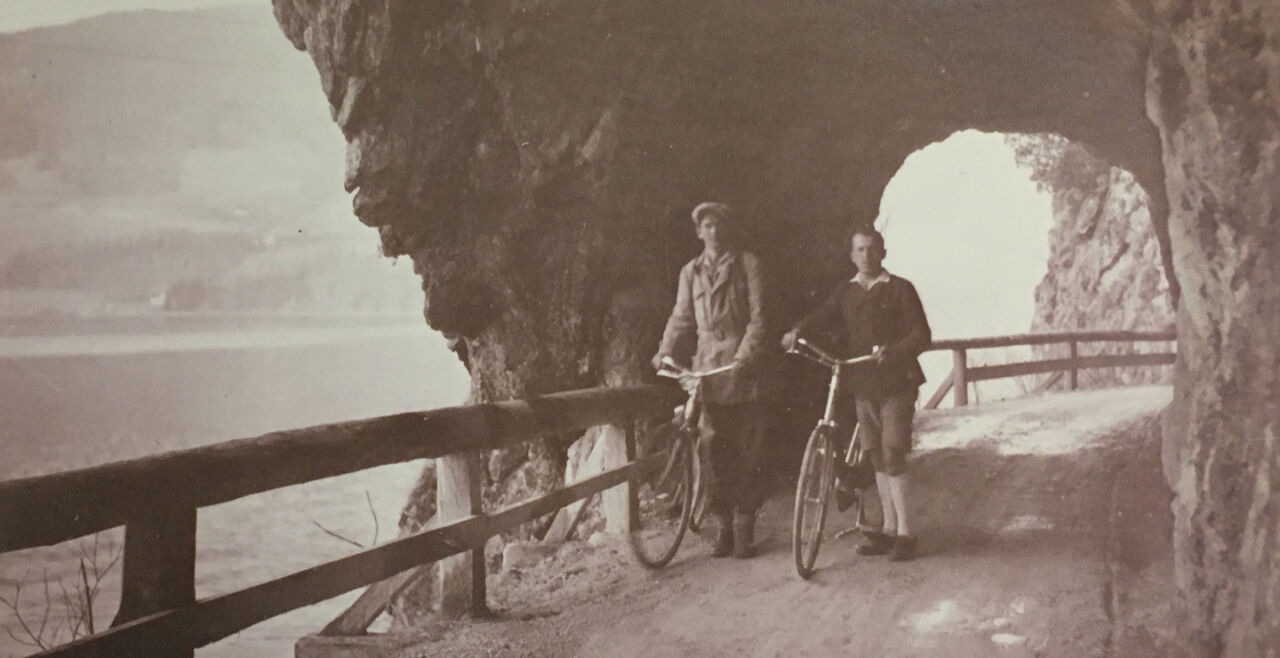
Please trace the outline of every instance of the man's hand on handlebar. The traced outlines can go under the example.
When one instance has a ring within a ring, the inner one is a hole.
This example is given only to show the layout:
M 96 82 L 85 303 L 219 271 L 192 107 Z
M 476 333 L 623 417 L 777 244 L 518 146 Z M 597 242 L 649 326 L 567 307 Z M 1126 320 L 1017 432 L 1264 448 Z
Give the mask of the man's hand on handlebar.
M 652 364 L 659 375 L 675 379 L 682 389 L 687 392 L 692 390 L 697 383 L 695 378 L 685 374 L 688 370 L 676 364 L 670 356 L 658 352 L 652 359 Z
M 789 352 L 795 350 L 799 335 L 799 329 L 794 328 L 784 334 L 781 341 L 782 348 Z

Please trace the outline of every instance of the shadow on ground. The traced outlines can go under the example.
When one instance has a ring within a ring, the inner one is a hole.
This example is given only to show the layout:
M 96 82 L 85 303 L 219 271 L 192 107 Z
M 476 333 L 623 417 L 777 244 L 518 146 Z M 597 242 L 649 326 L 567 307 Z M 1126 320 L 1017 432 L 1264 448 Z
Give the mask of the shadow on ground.
M 750 561 L 710 558 L 707 539 L 691 536 L 672 565 L 654 573 L 634 564 L 623 541 L 568 542 L 546 559 L 525 569 L 508 569 L 489 579 L 492 620 L 433 620 L 397 638 L 394 656 L 831 656 L 1173 656 L 1173 595 L 1169 495 L 1161 475 L 1157 413 L 1168 400 L 1168 389 L 1155 387 L 1062 395 L 919 416 L 921 444 L 911 466 L 917 484 L 913 505 L 921 541 L 919 559 L 903 564 L 854 554 L 855 536 L 835 536 L 853 523 L 850 513 L 833 514 L 814 578 L 806 582 L 796 577 L 790 551 L 790 495 L 773 497 L 762 512 L 757 536 L 762 555 Z

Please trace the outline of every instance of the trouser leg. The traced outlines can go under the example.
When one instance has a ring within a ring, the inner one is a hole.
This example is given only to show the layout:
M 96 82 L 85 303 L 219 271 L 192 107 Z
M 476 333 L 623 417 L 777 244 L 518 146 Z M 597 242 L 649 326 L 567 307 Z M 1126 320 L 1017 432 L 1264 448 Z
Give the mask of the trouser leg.
M 723 463 L 727 435 L 724 420 L 713 405 L 704 404 L 699 419 L 700 440 L 699 447 L 707 498 L 707 511 L 716 523 L 716 537 L 712 553 L 712 557 L 723 557 L 732 554 L 734 546 L 734 533 L 732 513 L 733 505 L 727 494 L 727 485 L 733 480 L 733 474 L 724 468 Z
M 765 452 L 765 427 L 763 409 L 757 401 L 737 405 L 738 434 L 740 438 L 738 456 L 738 486 L 734 502 L 736 510 L 753 518 L 763 502 L 767 490 L 764 472 Z
M 911 448 L 911 432 L 916 397 L 913 391 L 881 398 L 867 397 L 858 398 L 856 404 L 863 448 L 868 452 L 876 471 L 894 476 L 902 475 L 906 469 L 906 458 Z
M 911 447 L 911 432 L 914 413 L 915 391 L 882 397 L 860 398 L 857 402 L 857 413 L 863 432 L 864 447 L 871 452 L 876 469 L 877 483 L 884 512 L 884 531 L 897 533 L 889 556 L 891 560 L 910 560 L 914 555 L 916 542 L 910 522 L 908 501 L 909 483 L 906 473 L 906 457 Z M 869 549 L 863 554 L 879 554 L 885 548 L 882 543 L 873 550 Z
M 762 411 L 756 402 L 727 405 L 705 404 L 700 421 L 703 454 L 709 467 L 708 496 L 709 510 L 739 511 L 754 514 L 761 504 L 764 496 Z
M 723 526 L 732 511 L 732 541 L 737 557 L 751 557 L 755 554 L 754 539 L 754 523 L 756 513 L 763 499 L 763 441 L 762 412 L 756 402 L 728 405 L 705 405 L 702 416 L 704 448 L 712 476 L 709 480 L 709 507 Z M 714 555 L 725 555 L 724 534 L 723 529 L 718 536 Z

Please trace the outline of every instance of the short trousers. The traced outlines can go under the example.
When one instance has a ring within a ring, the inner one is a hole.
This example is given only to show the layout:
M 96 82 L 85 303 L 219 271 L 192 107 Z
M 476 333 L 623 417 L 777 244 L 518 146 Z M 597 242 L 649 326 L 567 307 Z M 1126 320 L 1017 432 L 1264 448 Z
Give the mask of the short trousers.
M 907 453 L 911 450 L 913 421 L 917 391 L 912 390 L 881 397 L 859 396 L 856 401 L 856 410 L 862 447 L 869 452 L 873 464 L 878 472 L 885 472 L 891 475 L 899 475 L 905 471 Z

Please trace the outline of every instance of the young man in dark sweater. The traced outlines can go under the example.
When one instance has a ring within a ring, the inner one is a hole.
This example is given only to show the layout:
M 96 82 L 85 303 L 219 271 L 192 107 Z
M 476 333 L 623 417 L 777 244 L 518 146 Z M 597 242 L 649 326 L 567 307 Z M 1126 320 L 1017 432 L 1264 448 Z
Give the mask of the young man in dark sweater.
M 882 502 L 884 524 L 881 532 L 867 533 L 867 541 L 856 549 L 863 555 L 889 554 L 892 561 L 910 560 L 914 555 L 916 540 L 911 528 L 907 504 L 909 489 L 906 473 L 906 456 L 910 449 L 915 402 L 924 377 L 916 357 L 931 345 L 931 333 L 919 296 L 910 281 L 888 273 L 881 265 L 886 253 L 882 234 L 870 228 L 858 228 L 851 240 L 851 258 L 858 270 L 856 277 L 838 285 L 826 302 L 783 337 L 783 348 L 791 349 L 800 335 L 819 329 L 835 329 L 840 337 L 845 358 L 875 353 L 875 362 L 854 367 L 844 389 L 852 392 L 864 449 L 868 450 L 875 468 L 877 488 Z

